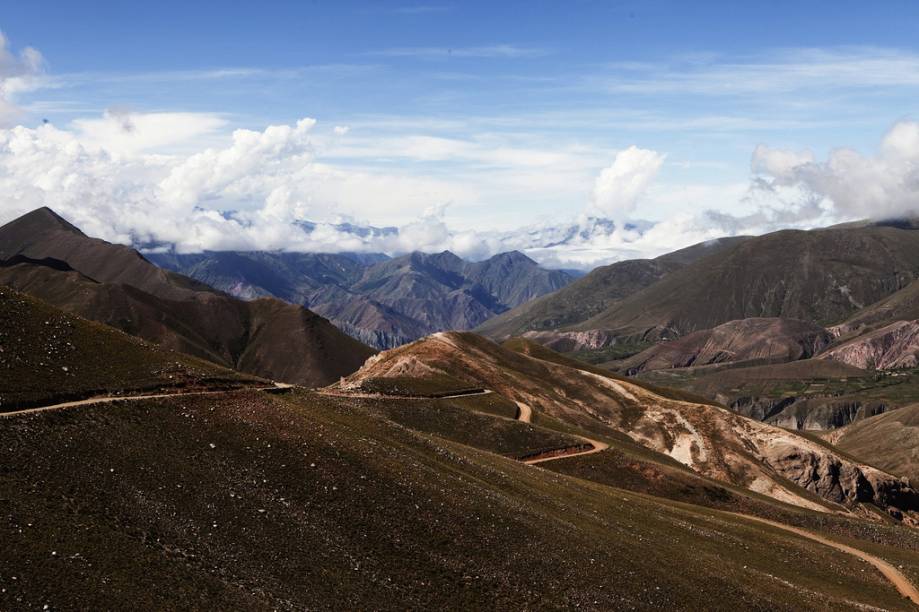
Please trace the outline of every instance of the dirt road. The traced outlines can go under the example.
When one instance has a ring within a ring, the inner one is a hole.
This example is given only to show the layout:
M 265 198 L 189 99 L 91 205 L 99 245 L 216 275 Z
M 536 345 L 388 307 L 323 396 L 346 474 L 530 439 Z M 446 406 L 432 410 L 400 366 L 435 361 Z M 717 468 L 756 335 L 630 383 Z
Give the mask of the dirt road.
M 168 393 L 126 396 L 110 396 L 90 398 L 83 400 L 73 401 L 9 412 L 0 413 L 0 418 L 19 416 L 48 411 L 67 409 L 81 406 L 128 401 L 136 401 L 176 397 L 199 396 L 227 393 L 234 390 L 217 390 L 215 391 L 200 391 L 180 393 Z M 275 386 L 250 388 L 259 391 L 293 388 L 293 385 L 282 383 L 275 383 Z M 245 388 L 235 390 L 245 390 Z
M 581 436 L 574 436 L 593 447 L 586 450 L 579 450 L 572 452 L 564 452 L 564 450 L 555 455 L 540 457 L 536 457 L 529 459 L 524 459 L 523 463 L 530 465 L 556 460 L 597 453 L 607 449 L 609 445 L 603 442 Z M 523 402 L 515 401 L 518 408 L 518 412 L 516 420 L 526 423 L 531 423 L 533 412 L 531 407 Z
M 519 401 L 515 401 L 518 408 L 518 413 L 516 419 L 522 422 L 527 423 L 532 423 L 532 410 L 529 405 Z
M 859 558 L 869 563 L 878 569 L 895 587 L 903 596 L 919 606 L 919 591 L 902 572 L 889 563 L 881 559 L 863 551 L 823 537 L 807 530 L 766 519 L 753 516 L 735 513 L 730 513 L 736 516 L 787 531 Z

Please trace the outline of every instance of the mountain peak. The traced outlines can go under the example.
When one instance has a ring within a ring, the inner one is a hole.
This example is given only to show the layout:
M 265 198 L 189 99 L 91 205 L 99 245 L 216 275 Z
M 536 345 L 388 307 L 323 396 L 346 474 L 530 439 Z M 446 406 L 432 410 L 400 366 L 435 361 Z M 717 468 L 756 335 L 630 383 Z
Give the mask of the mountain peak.
M 518 250 L 514 250 L 496 254 L 490 259 L 493 261 L 500 262 L 498 261 L 519 264 L 524 264 L 538 266 L 537 262 L 532 259 L 522 252 Z
M 80 235 L 84 235 L 82 231 L 48 207 L 40 207 L 14 220 L 0 228 L 1 232 L 25 232 L 33 235 L 41 232 L 61 230 Z

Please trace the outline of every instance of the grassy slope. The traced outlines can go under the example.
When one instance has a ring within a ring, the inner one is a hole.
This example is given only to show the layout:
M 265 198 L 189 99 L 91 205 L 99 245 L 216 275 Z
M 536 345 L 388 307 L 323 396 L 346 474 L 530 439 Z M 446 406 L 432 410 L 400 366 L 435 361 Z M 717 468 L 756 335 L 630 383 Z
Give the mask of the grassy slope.
M 53 403 L 105 393 L 208 386 L 224 387 L 257 382 L 256 378 L 238 373 L 183 354 L 164 350 L 114 329 L 67 314 L 40 301 L 0 286 L 0 411 Z
M 899 610 L 906 608 L 890 586 L 854 559 L 778 531 L 715 511 L 662 500 L 564 476 L 406 430 L 349 401 L 304 394 L 282 396 L 237 391 L 221 399 L 200 397 L 45 413 L 9 420 L 0 430 L 0 448 L 12 449 L 0 473 L 1 539 L 0 567 L 6 591 L 0 595 L 1 608 L 243 608 L 247 609 L 358 608 L 568 608 L 845 609 L 857 601 Z M 877 551 L 912 568 L 919 565 L 918 543 L 905 536 L 897 549 L 879 542 Z

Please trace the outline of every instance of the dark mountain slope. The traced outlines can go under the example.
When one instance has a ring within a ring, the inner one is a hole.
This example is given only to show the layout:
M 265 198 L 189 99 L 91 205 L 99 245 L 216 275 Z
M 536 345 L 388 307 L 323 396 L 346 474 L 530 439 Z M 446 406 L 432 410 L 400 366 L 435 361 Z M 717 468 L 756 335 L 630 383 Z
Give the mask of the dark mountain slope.
M 890 584 L 855 558 L 740 516 L 630 492 L 541 469 L 396 425 L 366 402 L 296 393 L 278 397 L 249 392 L 52 412 L 6 422 L 0 430 L 0 447 L 8 450 L 0 476 L 5 518 L 0 523 L 0 576 L 9 577 L 0 596 L 1 609 L 243 609 L 247 610 L 354 609 L 783 609 L 861 609 L 868 604 L 889 609 L 909 609 Z M 856 520 L 784 510 L 781 518 L 840 529 L 852 546 L 865 547 L 911 570 L 919 564 L 916 538 L 905 529 L 875 523 L 859 537 Z
M 320 316 L 302 308 L 271 299 L 243 302 L 182 276 L 154 266 L 132 249 L 89 238 L 62 220 L 50 210 L 41 209 L 0 228 L 0 251 L 6 260 L 0 268 L 0 281 L 44 299 L 60 308 L 140 336 L 170 348 L 188 352 L 219 364 L 269 378 L 308 385 L 327 384 L 359 367 L 373 351 L 344 334 Z M 51 258 L 59 263 L 36 261 Z
M 112 328 L 64 312 L 28 295 L 22 294 L 0 285 L 0 413 L 8 411 L 114 393 L 171 390 L 219 389 L 248 384 L 266 384 L 259 380 L 180 353 L 165 350 Z
M 882 327 L 898 321 L 915 320 L 919 319 L 919 281 L 914 281 L 892 294 L 859 310 L 833 329 L 845 338 Z
M 602 312 L 616 302 L 654 284 L 668 274 L 685 266 L 699 258 L 721 252 L 747 239 L 746 237 L 733 237 L 702 243 L 650 260 L 629 260 L 598 268 L 562 289 L 527 303 L 491 319 L 475 330 L 493 338 L 502 339 L 529 331 L 554 330 L 579 323 Z
M 667 330 L 678 335 L 714 327 L 728 321 L 754 317 L 796 318 L 824 325 L 839 322 L 861 308 L 899 290 L 919 275 L 919 232 L 889 227 L 865 227 L 853 229 L 831 229 L 808 231 L 786 230 L 746 240 L 720 253 L 700 259 L 657 283 L 612 305 L 596 316 L 575 326 L 579 329 L 608 329 L 620 336 L 648 335 L 649 330 Z

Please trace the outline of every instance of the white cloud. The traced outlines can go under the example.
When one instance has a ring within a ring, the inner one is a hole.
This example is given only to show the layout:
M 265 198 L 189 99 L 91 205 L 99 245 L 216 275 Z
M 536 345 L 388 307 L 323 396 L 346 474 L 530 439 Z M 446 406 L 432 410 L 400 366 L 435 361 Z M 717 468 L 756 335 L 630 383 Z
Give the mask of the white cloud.
M 86 145 L 100 147 L 112 155 L 121 156 L 133 155 L 155 149 L 161 153 L 165 147 L 180 145 L 213 133 L 226 125 L 226 121 L 219 116 L 205 113 L 167 112 L 141 113 L 113 110 L 109 110 L 100 118 L 88 118 L 73 120 L 73 126 L 80 141 Z
M 36 89 L 39 85 L 44 63 L 42 56 L 36 49 L 29 47 L 24 48 L 17 54 L 13 52 L 5 35 L 0 31 L 0 126 L 12 124 L 21 114 L 21 110 L 14 102 L 15 95 Z
M 662 166 L 665 156 L 654 151 L 631 146 L 623 151 L 619 152 L 611 165 L 603 170 L 595 182 L 592 197 L 592 211 L 598 214 L 605 215 L 617 220 L 624 219 L 632 213 L 641 197 Z
M 879 153 L 874 156 L 865 156 L 849 148 L 840 148 L 831 152 L 825 162 L 816 161 L 811 155 L 758 147 L 754 153 L 752 168 L 764 176 L 756 185 L 758 190 L 776 192 L 784 188 L 798 190 L 804 202 L 822 203 L 842 219 L 870 218 L 879 219 L 919 214 L 919 124 L 905 120 L 893 126 L 882 139 Z

